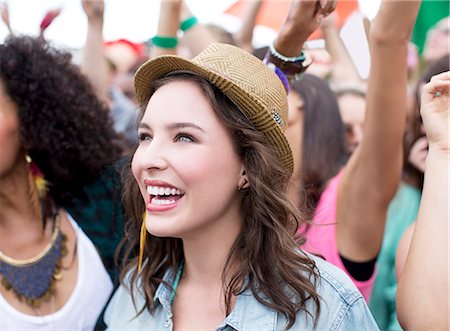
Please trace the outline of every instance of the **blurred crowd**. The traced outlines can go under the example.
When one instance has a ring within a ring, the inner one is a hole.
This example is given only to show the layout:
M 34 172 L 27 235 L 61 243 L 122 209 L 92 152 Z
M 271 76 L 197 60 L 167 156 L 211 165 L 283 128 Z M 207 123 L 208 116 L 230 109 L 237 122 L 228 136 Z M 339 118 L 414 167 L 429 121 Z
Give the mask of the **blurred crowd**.
M 103 37 L 105 1 L 81 0 L 88 27 L 79 63 L 74 64 L 68 52 L 54 47 L 45 38 L 45 31 L 59 15 L 59 10 L 50 10 L 41 23 L 39 36 L 23 36 L 15 34 L 9 19 L 7 3 L 3 3 L 1 17 L 11 34 L 0 47 L 0 267 L 0 316 L 0 329 L 11 330 L 23 324 L 25 329 L 44 329 L 60 318 L 73 330 L 104 329 L 103 313 L 112 293 L 124 280 L 124 261 L 137 260 L 143 244 L 134 234 L 146 229 L 126 222 L 132 218 L 128 205 L 136 189 L 129 185 L 126 171 L 142 145 L 141 131 L 145 110 L 141 97 L 135 93 L 135 74 L 147 61 L 160 57 L 182 56 L 193 61 L 212 43 L 230 44 L 252 54 L 274 71 L 283 82 L 287 95 L 288 115 L 284 132 L 293 157 L 292 175 L 286 185 L 286 197 L 302 215 L 293 234 L 301 239 L 298 247 L 340 268 L 357 288 L 380 330 L 448 330 L 448 229 L 448 113 L 450 56 L 450 21 L 448 1 L 424 1 L 420 10 L 420 1 L 383 1 L 375 21 L 364 20 L 365 33 L 370 49 L 370 74 L 366 80 L 361 77 L 340 35 L 341 21 L 334 1 L 317 2 L 313 16 L 307 28 L 318 28 L 324 47 L 307 48 L 306 18 L 299 8 L 309 1 L 293 0 L 288 15 L 275 40 L 267 40 L 267 47 L 254 49 L 251 38 L 264 0 L 247 1 L 240 30 L 232 34 L 218 25 L 201 23 L 183 0 L 161 1 L 157 34 L 149 40 L 137 43 L 124 39 L 105 41 Z M 434 14 L 428 18 L 426 37 L 420 46 L 411 41 L 412 29 L 420 23 L 426 9 Z M 116 298 L 106 315 L 110 322 L 121 307 Z M 438 142 L 447 158 L 434 163 Z M 429 94 L 435 99 L 446 98 L 440 104 L 430 105 Z M 440 114 L 442 128 L 438 128 L 432 111 Z M 354 330 L 364 330 L 369 324 L 354 325 Z

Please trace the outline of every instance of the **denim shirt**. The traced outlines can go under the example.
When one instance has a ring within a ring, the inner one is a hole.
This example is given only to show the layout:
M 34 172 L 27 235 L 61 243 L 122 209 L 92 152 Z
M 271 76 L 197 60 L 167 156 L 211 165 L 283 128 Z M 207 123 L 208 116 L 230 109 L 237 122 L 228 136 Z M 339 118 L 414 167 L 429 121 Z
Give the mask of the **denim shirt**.
M 360 331 L 379 330 L 362 296 L 346 274 L 336 267 L 319 258 L 311 256 L 316 262 L 319 272 L 319 277 L 316 289 L 320 297 L 321 311 L 315 328 L 313 318 L 304 311 L 298 311 L 295 323 L 289 330 L 336 330 L 349 331 L 356 330 Z M 107 308 L 104 319 L 109 330 L 162 330 L 173 331 L 171 301 L 170 303 L 171 289 L 161 283 L 156 291 L 154 299 L 156 308 L 153 316 L 147 309 L 137 316 L 137 312 L 142 308 L 145 302 L 144 296 L 137 291 L 135 297 L 137 310 L 134 306 L 129 292 L 123 285 L 117 290 Z M 233 311 L 217 326 L 216 331 L 249 331 L 253 330 L 264 331 L 271 331 L 286 330 L 286 319 L 284 315 L 259 303 L 252 294 L 251 290 L 247 290 L 238 296 Z M 171 284 L 175 277 L 175 273 L 170 269 L 164 276 L 164 280 Z M 314 316 L 314 305 L 309 299 L 306 304 L 306 308 Z

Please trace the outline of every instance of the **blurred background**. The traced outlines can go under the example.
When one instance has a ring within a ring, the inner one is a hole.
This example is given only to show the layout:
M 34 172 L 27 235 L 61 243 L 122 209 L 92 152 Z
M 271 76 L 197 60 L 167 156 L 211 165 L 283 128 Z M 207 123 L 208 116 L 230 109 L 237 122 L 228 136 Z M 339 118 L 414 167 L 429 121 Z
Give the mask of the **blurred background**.
M 61 13 L 48 28 L 45 33 L 46 39 L 71 49 L 77 49 L 82 47 L 85 41 L 87 25 L 85 16 L 81 6 L 81 1 L 73 0 L 8 0 L 0 2 L 8 4 L 12 31 L 16 33 L 33 34 L 38 34 L 40 23 L 48 10 L 61 9 Z M 135 42 L 143 42 L 155 35 L 159 14 L 159 0 L 106 0 L 104 34 L 105 41 L 123 38 Z M 187 0 L 186 2 L 191 10 L 199 19 L 203 23 L 213 22 L 224 27 L 229 31 L 233 32 L 240 28 L 241 21 L 239 15 L 247 1 L 225 0 Z M 263 11 L 254 35 L 254 43 L 256 47 L 268 44 L 275 36 L 277 30 L 285 16 L 290 1 L 281 0 L 266 1 L 269 8 Z M 362 14 L 370 19 L 374 17 L 379 6 L 381 0 L 340 1 L 359 3 L 359 8 Z M 4 24 L 0 24 L 0 43 L 7 36 L 8 30 Z

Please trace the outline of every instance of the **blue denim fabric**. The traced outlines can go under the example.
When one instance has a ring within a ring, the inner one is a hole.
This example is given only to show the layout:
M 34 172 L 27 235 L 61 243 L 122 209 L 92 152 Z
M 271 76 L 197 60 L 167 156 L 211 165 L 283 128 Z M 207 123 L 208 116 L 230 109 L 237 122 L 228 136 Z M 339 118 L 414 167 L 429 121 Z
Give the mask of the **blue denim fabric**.
M 360 331 L 379 330 L 362 296 L 348 277 L 336 267 L 316 257 L 311 256 L 316 262 L 320 273 L 317 290 L 321 298 L 321 312 L 315 326 L 312 317 L 304 311 L 297 312 L 296 323 L 288 330 L 301 330 Z M 116 291 L 105 313 L 105 320 L 108 330 L 173 330 L 171 305 L 170 303 L 171 289 L 164 285 L 160 285 L 155 294 L 156 311 L 153 316 L 146 310 L 136 318 L 137 312 L 144 306 L 144 299 L 142 295 L 136 295 L 136 309 L 133 305 L 129 292 L 122 286 Z M 234 309 L 217 327 L 216 331 L 267 331 L 273 331 L 284 330 L 286 326 L 286 318 L 281 314 L 261 304 L 255 299 L 250 290 L 248 290 L 238 296 Z M 169 270 L 164 277 L 169 284 L 173 282 L 174 272 Z M 314 315 L 314 311 L 311 299 L 307 303 L 307 309 Z

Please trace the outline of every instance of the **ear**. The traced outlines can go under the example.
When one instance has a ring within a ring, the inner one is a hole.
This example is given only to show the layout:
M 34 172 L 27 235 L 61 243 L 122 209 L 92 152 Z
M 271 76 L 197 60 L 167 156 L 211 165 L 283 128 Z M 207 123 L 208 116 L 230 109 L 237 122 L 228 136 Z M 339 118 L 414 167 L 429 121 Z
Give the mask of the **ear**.
M 243 169 L 241 173 L 240 179 L 239 180 L 238 189 L 239 191 L 245 189 L 249 188 L 250 186 L 250 184 L 248 180 L 247 174 L 245 169 Z

